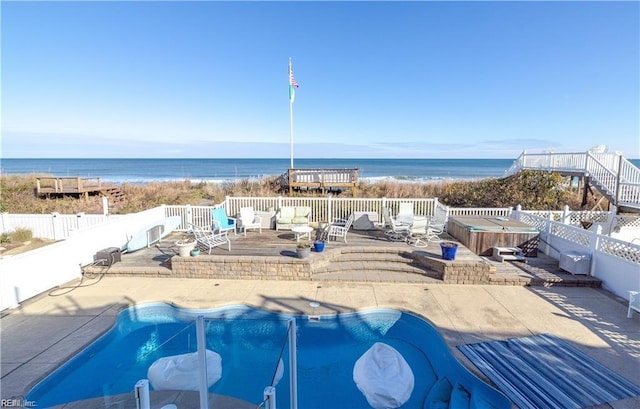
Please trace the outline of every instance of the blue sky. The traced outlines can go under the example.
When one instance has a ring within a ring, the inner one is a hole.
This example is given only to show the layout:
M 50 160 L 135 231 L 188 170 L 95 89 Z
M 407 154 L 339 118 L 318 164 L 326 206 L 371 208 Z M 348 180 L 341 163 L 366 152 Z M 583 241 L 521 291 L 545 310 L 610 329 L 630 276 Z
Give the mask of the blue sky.
M 631 158 L 640 158 L 640 7 L 638 2 L 83 2 L 1 2 L 2 33 L 2 157 L 289 157 L 288 58 L 293 58 L 293 74 L 300 85 L 293 108 L 295 157 L 450 158 L 515 158 L 523 151 L 581 152 L 603 143 Z

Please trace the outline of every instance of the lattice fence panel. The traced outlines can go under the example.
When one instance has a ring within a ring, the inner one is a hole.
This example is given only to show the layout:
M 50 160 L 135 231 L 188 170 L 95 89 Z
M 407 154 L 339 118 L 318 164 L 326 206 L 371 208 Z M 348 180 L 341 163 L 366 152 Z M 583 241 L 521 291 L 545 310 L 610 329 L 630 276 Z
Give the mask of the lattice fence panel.
M 584 246 L 589 247 L 590 240 L 589 237 L 590 233 L 572 226 L 560 224 L 554 224 L 552 227 L 552 234 L 558 237 L 577 244 Z
M 632 215 L 626 216 L 628 215 L 618 215 L 620 216 L 616 216 L 616 222 L 618 226 L 623 227 L 633 227 L 640 228 L 640 217 L 638 216 Z
M 580 226 L 582 221 L 586 221 L 594 223 L 606 223 L 608 219 L 609 212 L 597 212 L 572 212 L 569 217 L 570 217 L 570 224 L 573 225 Z
M 526 224 L 530 225 L 541 231 L 545 231 L 547 224 L 550 220 L 532 214 L 520 212 L 519 217 L 519 221 Z
M 597 250 L 603 253 L 635 263 L 640 264 L 640 246 L 626 242 L 602 236 L 599 242 L 598 248 Z
M 560 221 L 562 217 L 562 212 L 556 211 L 551 211 L 531 210 L 527 210 L 526 213 L 532 215 L 549 220 L 549 216 L 551 215 L 553 221 Z

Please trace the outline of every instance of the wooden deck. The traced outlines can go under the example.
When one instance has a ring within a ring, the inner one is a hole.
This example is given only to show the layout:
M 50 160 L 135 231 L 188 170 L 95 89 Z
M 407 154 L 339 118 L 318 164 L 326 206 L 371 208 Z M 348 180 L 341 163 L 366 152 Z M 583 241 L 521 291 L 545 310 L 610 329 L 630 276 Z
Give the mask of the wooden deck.
M 577 286 L 600 287 L 601 281 L 594 277 L 570 274 L 561 270 L 557 260 L 539 252 L 537 257 L 527 258 L 526 262 L 498 262 L 487 257 L 479 256 L 460 244 L 455 261 L 442 261 L 439 243 L 433 242 L 426 247 L 414 247 L 402 242 L 391 242 L 381 230 L 363 231 L 349 231 L 347 244 L 340 240 L 328 242 L 323 253 L 312 252 L 308 259 L 297 259 L 295 235 L 289 231 L 262 230 L 264 232 L 250 231 L 247 236 L 230 234 L 231 252 L 224 246 L 213 249 L 211 255 L 203 254 L 197 257 L 178 258 L 175 242 L 181 234 L 172 234 L 154 246 L 129 254 L 122 254 L 122 260 L 105 270 L 94 269 L 90 272 L 128 276 L 173 277 L 178 263 L 188 263 L 197 264 L 207 277 L 216 278 L 214 271 L 222 265 L 236 265 L 242 272 L 235 271 L 224 278 L 249 279 L 266 279 L 326 281 L 363 282 L 407 282 L 431 284 L 479 284 L 473 276 L 482 275 L 481 284 L 529 286 Z M 305 268 L 311 273 L 303 277 L 278 276 L 277 270 L 287 268 Z M 264 269 L 275 271 L 273 278 L 260 273 L 250 274 L 255 270 Z M 446 267 L 456 271 L 448 277 L 443 272 Z M 443 239 L 456 241 L 444 233 Z M 195 273 L 194 278 L 202 276 Z
M 358 169 L 288 169 L 286 176 L 286 181 L 290 196 L 294 189 L 304 188 L 309 189 L 317 189 L 321 191 L 323 196 L 328 189 L 337 188 L 349 188 L 353 189 L 354 197 L 357 196 Z
M 36 186 L 35 193 L 37 197 L 63 196 L 86 197 L 90 195 L 105 194 L 120 200 L 122 193 L 116 185 L 111 185 L 103 184 L 100 178 L 61 177 L 38 177 L 36 180 Z

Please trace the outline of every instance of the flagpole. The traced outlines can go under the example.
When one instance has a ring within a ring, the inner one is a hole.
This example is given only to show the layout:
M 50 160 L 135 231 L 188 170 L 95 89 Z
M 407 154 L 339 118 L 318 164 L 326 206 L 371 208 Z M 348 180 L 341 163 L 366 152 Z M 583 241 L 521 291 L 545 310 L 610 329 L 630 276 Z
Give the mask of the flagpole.
M 289 98 L 290 106 L 290 110 L 289 108 L 290 114 L 290 168 L 292 169 L 294 168 L 293 143 L 293 99 L 291 93 L 295 91 L 291 88 L 293 88 L 292 79 L 292 67 L 291 58 L 289 58 L 289 79 L 290 85 L 289 83 L 290 91 L 289 89 L 290 94 Z

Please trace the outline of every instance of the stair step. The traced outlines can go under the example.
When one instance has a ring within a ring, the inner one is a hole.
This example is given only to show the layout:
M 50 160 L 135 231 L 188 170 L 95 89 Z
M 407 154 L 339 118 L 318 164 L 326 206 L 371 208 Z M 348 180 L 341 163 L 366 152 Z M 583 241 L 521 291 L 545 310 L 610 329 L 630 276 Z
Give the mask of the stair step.
M 339 260 L 335 261 L 344 262 L 358 261 L 367 262 L 371 261 L 392 262 L 404 262 L 409 263 L 415 260 L 412 258 L 403 256 L 397 253 L 346 253 L 341 256 Z
M 114 201 L 123 201 L 126 196 L 124 192 L 117 188 L 107 188 L 101 192 L 102 194 L 110 196 Z
M 361 282 L 395 282 L 420 283 L 441 284 L 442 280 L 438 277 L 433 277 L 428 275 L 400 272 L 377 271 L 367 270 L 356 270 L 358 271 L 338 272 L 323 272 L 313 273 L 313 280 L 320 281 L 338 281 Z
M 326 267 L 316 270 L 313 274 L 334 274 L 357 273 L 362 273 L 368 271 L 379 273 L 387 273 L 403 275 L 409 274 L 417 276 L 428 277 L 439 280 L 441 279 L 442 275 L 441 273 L 424 268 L 417 267 L 403 262 L 366 262 L 333 262 Z
M 417 272 L 422 273 L 428 270 L 405 263 L 399 262 L 391 262 L 363 261 L 358 262 L 333 262 L 321 270 L 328 271 L 362 270 L 379 270 L 396 271 Z

